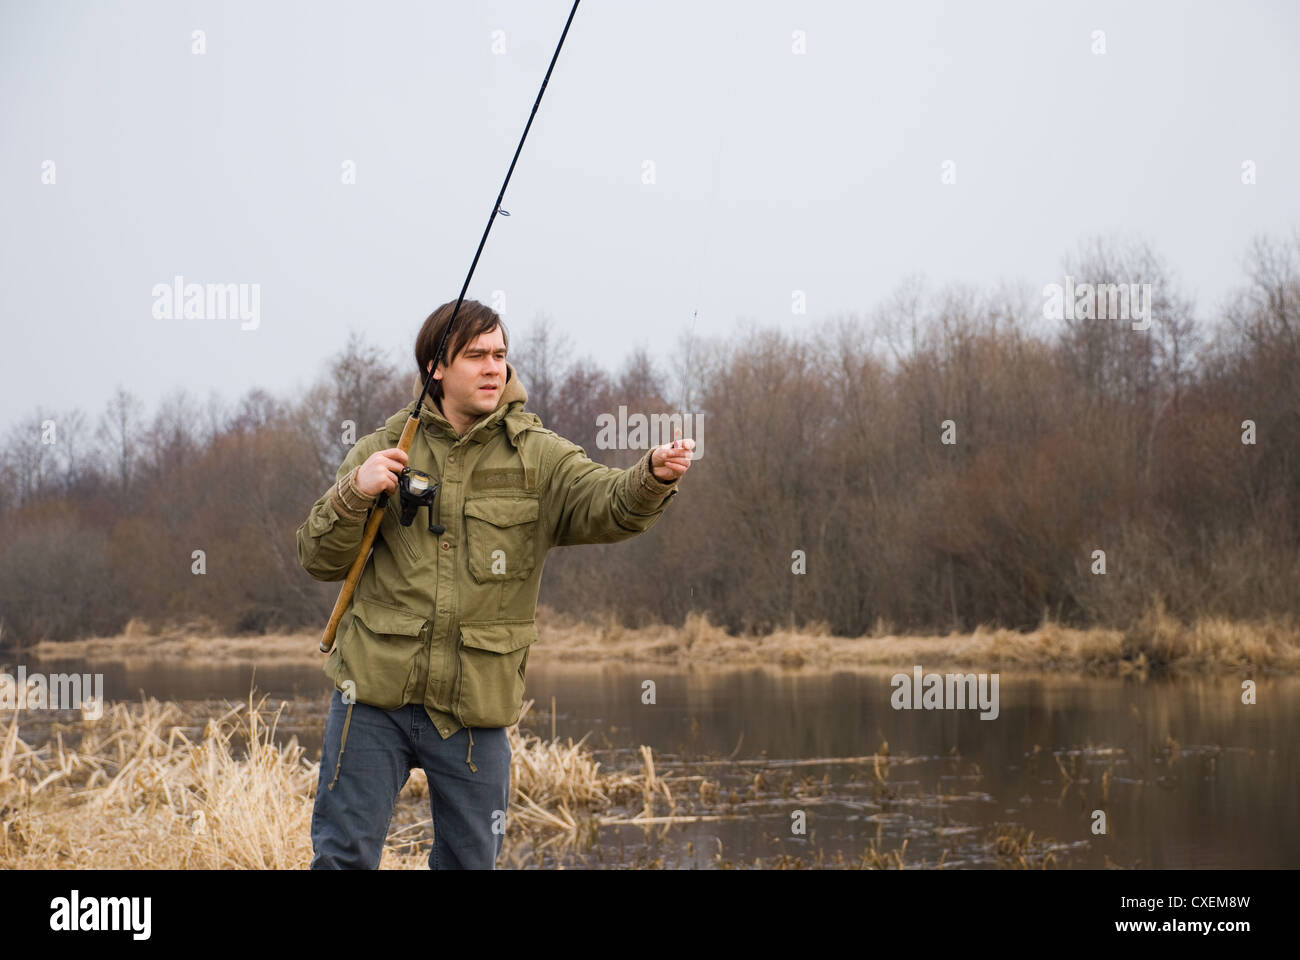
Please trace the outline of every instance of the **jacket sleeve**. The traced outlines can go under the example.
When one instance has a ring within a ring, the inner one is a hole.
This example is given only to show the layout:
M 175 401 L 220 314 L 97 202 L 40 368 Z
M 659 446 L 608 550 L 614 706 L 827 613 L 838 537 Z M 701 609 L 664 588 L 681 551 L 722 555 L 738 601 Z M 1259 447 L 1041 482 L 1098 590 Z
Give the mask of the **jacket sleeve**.
M 352 509 L 340 495 L 339 484 L 373 453 L 384 448 L 385 437 L 381 431 L 363 438 L 354 446 L 338 469 L 336 483 L 314 503 L 305 521 L 296 531 L 298 562 L 313 578 L 324 581 L 344 580 L 358 550 L 369 511 Z
M 589 459 L 581 447 L 557 435 L 551 434 L 551 447 L 544 462 L 542 492 L 552 545 L 558 546 L 622 541 L 647 530 L 654 525 L 678 491 L 676 481 L 665 483 L 654 476 L 650 468 L 650 450 L 631 468 L 622 470 L 599 464 Z

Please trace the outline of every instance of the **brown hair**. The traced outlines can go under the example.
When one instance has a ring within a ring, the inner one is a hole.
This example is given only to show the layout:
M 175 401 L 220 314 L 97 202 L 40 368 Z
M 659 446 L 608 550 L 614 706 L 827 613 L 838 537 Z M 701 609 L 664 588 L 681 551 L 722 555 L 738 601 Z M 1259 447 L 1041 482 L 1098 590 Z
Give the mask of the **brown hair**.
M 508 350 L 508 334 L 501 318 L 494 310 L 475 300 L 462 300 L 447 346 L 443 363 L 449 366 L 462 351 L 479 336 L 500 326 L 503 341 Z M 456 305 L 456 301 L 449 301 L 434 310 L 424 322 L 415 340 L 414 352 L 420 384 L 429 376 L 428 365 L 437 350 Z M 432 401 L 440 401 L 442 394 L 442 382 L 436 379 L 431 381 L 427 396 Z

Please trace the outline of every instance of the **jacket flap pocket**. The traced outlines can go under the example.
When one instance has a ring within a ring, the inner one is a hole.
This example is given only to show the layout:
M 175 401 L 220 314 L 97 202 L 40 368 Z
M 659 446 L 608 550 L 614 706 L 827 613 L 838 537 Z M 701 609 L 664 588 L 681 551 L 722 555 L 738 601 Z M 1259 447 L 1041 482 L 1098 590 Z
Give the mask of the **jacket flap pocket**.
M 536 623 L 531 622 L 461 625 L 461 638 L 464 646 L 503 654 L 512 652 L 535 642 L 538 637 Z
M 378 634 L 393 634 L 409 636 L 416 636 L 420 634 L 426 622 L 426 618 L 412 613 L 358 598 L 354 598 L 353 607 L 356 616 L 372 632 Z
M 495 526 L 504 527 L 538 520 L 539 508 L 537 499 L 525 498 L 517 499 L 492 497 L 466 501 L 464 509 L 465 515 L 483 520 Z
M 308 519 L 307 528 L 308 534 L 313 537 L 318 537 L 329 531 L 335 524 L 339 517 L 332 503 L 327 500 L 322 508 L 312 511 Z

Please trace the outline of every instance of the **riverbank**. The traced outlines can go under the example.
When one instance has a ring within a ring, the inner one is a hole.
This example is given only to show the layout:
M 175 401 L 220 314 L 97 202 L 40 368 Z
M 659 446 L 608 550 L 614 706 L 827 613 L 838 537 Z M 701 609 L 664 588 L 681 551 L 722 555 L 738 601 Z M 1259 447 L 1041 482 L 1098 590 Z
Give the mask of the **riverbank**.
M 913 667 L 1003 669 L 1116 677 L 1153 672 L 1231 675 L 1300 673 L 1300 627 L 1278 622 L 1235 622 L 1212 618 L 1185 625 L 1156 608 L 1128 629 L 1078 628 L 1048 623 L 1029 633 L 995 628 L 942 636 L 883 635 L 848 638 L 811 630 L 779 630 L 763 635 L 732 635 L 695 613 L 680 627 L 656 624 L 627 629 L 610 618 L 602 622 L 582 621 L 542 607 L 538 611 L 539 640 L 530 654 L 530 664 L 641 663 L 723 669 L 760 666 L 824 671 Z M 133 620 L 122 635 L 56 643 L 44 642 L 23 652 L 42 659 L 74 659 L 97 662 L 160 660 L 320 665 L 319 633 L 297 633 L 256 636 L 224 636 L 191 627 L 154 630 Z

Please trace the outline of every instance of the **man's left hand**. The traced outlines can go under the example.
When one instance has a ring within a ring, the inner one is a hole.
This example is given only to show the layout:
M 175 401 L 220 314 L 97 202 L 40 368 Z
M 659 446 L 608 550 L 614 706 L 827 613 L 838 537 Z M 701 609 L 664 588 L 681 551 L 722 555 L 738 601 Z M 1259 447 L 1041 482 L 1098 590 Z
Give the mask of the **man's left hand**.
M 691 463 L 691 452 L 695 446 L 695 441 L 689 437 L 655 447 L 651 455 L 651 466 L 653 475 L 662 482 L 672 482 L 686 472 Z

